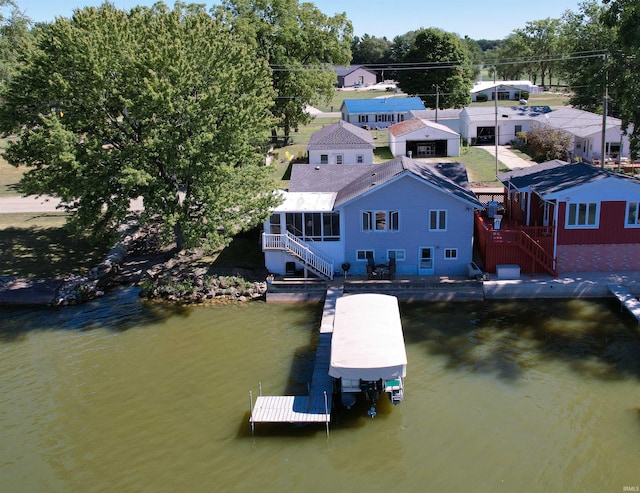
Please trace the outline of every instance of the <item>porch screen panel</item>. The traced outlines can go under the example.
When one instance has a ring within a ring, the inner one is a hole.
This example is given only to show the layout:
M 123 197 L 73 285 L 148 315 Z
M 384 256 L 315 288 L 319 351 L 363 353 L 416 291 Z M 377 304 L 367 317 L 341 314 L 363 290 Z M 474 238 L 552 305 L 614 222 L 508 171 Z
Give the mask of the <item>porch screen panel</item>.
M 296 236 L 301 237 L 303 234 L 303 220 L 302 213 L 286 213 L 286 227 L 289 232 Z
M 338 213 L 324 213 L 323 216 L 323 237 L 325 241 L 339 241 L 340 237 L 340 217 Z
M 322 239 L 322 226 L 321 213 L 304 213 L 304 221 L 305 227 L 304 234 L 305 238 L 313 240 L 318 241 Z

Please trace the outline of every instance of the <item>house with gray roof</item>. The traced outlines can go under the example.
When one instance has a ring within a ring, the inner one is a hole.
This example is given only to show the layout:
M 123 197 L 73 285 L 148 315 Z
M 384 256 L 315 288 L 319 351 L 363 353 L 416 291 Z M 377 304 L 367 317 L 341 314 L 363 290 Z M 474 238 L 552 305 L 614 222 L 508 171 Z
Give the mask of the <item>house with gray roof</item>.
M 374 139 L 369 131 L 341 120 L 316 131 L 310 138 L 307 148 L 310 164 L 339 164 L 373 164 L 373 151 L 375 147 Z
M 537 117 L 552 112 L 551 108 L 547 106 L 501 106 L 497 108 L 486 106 L 466 107 L 460 114 L 460 136 L 468 145 L 486 145 L 495 144 L 496 134 L 500 145 L 506 145 L 517 138 L 518 133 L 528 131 L 533 127 Z
M 370 128 L 374 129 L 385 128 L 392 124 L 404 121 L 408 118 L 409 113 L 414 110 L 425 110 L 424 102 L 418 97 L 392 97 L 364 99 L 345 99 L 342 104 L 340 110 L 342 120 L 364 128 Z
M 573 108 L 566 107 L 536 116 L 533 121 L 537 125 L 563 131 L 572 137 L 572 146 L 570 150 L 572 158 L 600 164 L 602 149 L 603 119 L 601 115 Z M 616 160 L 620 157 L 629 157 L 630 149 L 628 136 L 624 134 L 620 119 L 607 116 L 605 126 L 605 160 Z
M 495 218 L 478 218 L 480 225 L 476 229 L 486 272 L 494 272 L 497 264 L 517 264 L 526 272 L 550 272 L 555 274 L 564 272 L 601 271 L 610 272 L 640 270 L 640 180 L 623 174 L 611 172 L 584 162 L 569 163 L 555 160 L 543 164 L 502 173 L 498 177 L 505 187 L 504 215 L 499 228 L 495 228 Z
M 340 88 L 353 87 L 362 87 L 376 84 L 377 80 L 377 76 L 375 72 L 370 71 L 361 65 L 353 65 L 349 66 L 334 66 L 337 76 L 337 80 L 336 87 Z
M 327 278 L 347 270 L 349 274 L 364 275 L 370 262 L 377 264 L 394 263 L 397 274 L 412 275 L 451 275 L 466 274 L 468 264 L 472 261 L 474 210 L 484 208 L 469 187 L 466 170 L 462 163 L 422 163 L 402 156 L 384 163 L 354 166 L 293 164 L 289 189 L 282 192 L 282 203 L 272 211 L 270 218 L 265 222 L 262 242 L 266 268 L 275 275 L 299 271 Z

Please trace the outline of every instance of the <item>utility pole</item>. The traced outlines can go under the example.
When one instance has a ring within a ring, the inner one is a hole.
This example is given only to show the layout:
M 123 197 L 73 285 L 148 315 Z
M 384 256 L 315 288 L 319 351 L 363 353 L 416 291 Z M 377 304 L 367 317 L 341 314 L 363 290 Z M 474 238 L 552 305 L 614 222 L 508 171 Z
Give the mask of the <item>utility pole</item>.
M 494 76 L 494 126 L 494 132 L 495 154 L 495 174 L 497 178 L 499 170 L 498 145 L 498 93 L 496 79 L 497 70 L 497 66 L 494 66 L 493 74 Z
M 603 55 L 604 67 L 605 74 L 604 75 L 604 85 L 603 110 L 602 118 L 601 157 L 601 168 L 605 167 L 606 138 L 606 121 L 608 109 L 608 71 L 606 65 L 606 55 Z
M 436 90 L 436 98 L 435 117 L 435 122 L 438 123 L 438 118 L 439 98 L 439 86 L 438 84 L 434 84 L 433 86 Z

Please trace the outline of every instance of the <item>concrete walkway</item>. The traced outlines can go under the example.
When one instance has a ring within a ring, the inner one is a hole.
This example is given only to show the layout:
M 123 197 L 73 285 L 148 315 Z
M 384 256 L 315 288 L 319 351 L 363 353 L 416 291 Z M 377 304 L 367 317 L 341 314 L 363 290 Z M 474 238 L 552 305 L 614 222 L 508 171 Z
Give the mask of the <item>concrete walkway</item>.
M 498 146 L 498 160 L 504 164 L 508 169 L 517 169 L 532 166 L 538 164 L 534 161 L 530 160 L 526 160 L 518 156 L 511 151 L 508 146 Z M 496 153 L 494 144 L 489 146 L 479 146 L 495 157 Z

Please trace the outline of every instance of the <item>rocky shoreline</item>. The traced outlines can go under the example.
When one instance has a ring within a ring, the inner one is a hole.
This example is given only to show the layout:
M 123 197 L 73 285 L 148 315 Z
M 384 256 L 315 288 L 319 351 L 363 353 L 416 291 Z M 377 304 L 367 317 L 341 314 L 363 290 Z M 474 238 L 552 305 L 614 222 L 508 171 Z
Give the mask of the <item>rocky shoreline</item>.
M 201 251 L 178 252 L 161 246 L 157 227 L 150 225 L 139 227 L 133 222 L 122 229 L 120 239 L 109 251 L 101 262 L 86 275 L 71 274 L 62 278 L 33 279 L 14 276 L 0 278 L 0 305 L 44 305 L 60 307 L 80 304 L 103 296 L 106 292 L 119 286 L 140 286 L 140 297 L 181 304 L 199 304 L 226 301 L 245 302 L 264 298 L 267 290 L 266 271 L 228 268 L 212 269 Z

